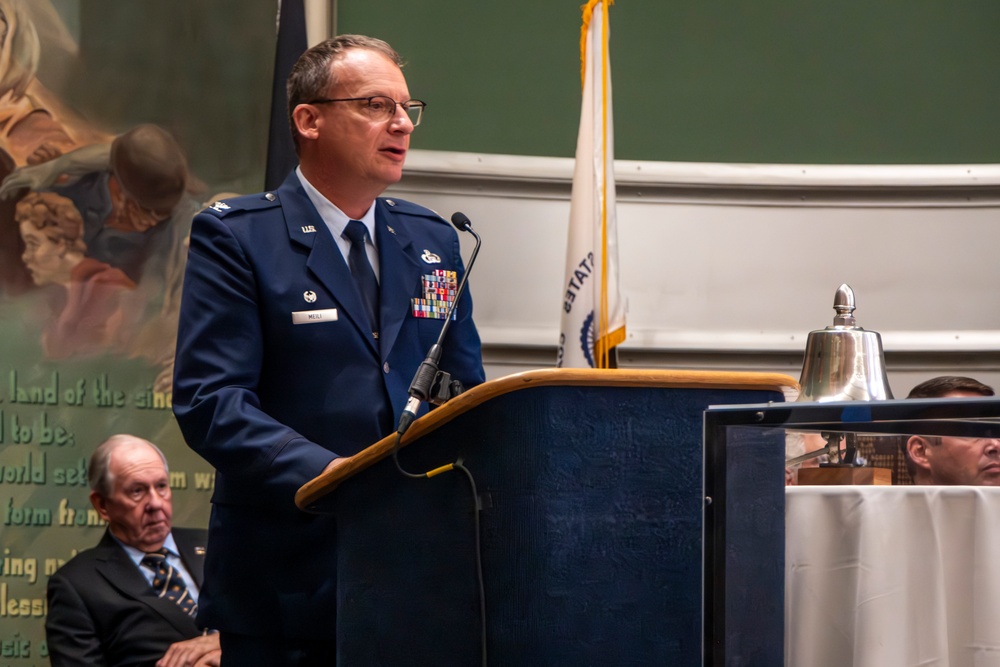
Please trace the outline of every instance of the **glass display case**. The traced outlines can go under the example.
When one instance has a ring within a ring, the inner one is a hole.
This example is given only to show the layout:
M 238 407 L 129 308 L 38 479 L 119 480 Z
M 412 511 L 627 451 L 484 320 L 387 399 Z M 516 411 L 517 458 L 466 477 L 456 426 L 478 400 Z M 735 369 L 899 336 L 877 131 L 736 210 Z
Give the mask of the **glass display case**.
M 789 438 L 819 433 L 826 441 L 852 443 L 861 437 L 950 436 L 965 438 L 1000 438 L 1000 398 L 970 399 L 922 399 L 828 403 L 787 403 L 712 407 L 705 412 L 704 628 L 706 665 L 855 664 L 904 664 L 914 646 L 926 650 L 925 636 L 870 636 L 879 619 L 857 622 L 868 609 L 898 604 L 897 614 L 917 613 L 922 603 L 933 610 L 908 623 L 896 617 L 894 624 L 912 628 L 929 622 L 940 642 L 939 653 L 968 651 L 969 645 L 1000 645 L 1000 605 L 989 601 L 1000 594 L 987 586 L 982 601 L 916 600 L 911 590 L 926 590 L 928 578 L 969 577 L 969 581 L 947 581 L 933 589 L 971 591 L 993 576 L 977 566 L 1000 558 L 1000 538 L 995 546 L 983 537 L 1000 531 L 981 529 L 982 517 L 1000 516 L 1000 489 L 978 487 L 850 486 L 785 487 L 786 444 Z M 958 636 L 948 637 L 929 617 L 953 606 L 965 616 Z M 997 627 L 997 637 L 970 636 L 986 626 Z M 957 548 L 937 548 L 946 529 Z M 802 515 L 786 516 L 786 503 L 803 506 Z M 829 584 L 820 593 L 807 575 Z M 785 613 L 792 606 L 807 628 Z M 921 557 L 909 565 L 919 541 Z M 820 657 L 802 657 L 805 649 L 814 650 Z M 977 549 L 962 548 L 963 541 L 974 542 Z M 970 553 L 968 563 L 956 562 Z

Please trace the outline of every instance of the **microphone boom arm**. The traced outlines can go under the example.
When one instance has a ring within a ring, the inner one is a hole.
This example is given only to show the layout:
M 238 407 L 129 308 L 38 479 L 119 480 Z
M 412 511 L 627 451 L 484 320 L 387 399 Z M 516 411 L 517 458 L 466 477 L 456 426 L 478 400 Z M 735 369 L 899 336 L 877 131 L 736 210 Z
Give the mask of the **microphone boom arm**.
M 397 432 L 402 435 L 414 419 L 420 402 L 430 402 L 440 406 L 464 390 L 459 380 L 452 381 L 450 374 L 440 371 L 438 367 L 442 353 L 442 343 L 450 326 L 455 310 L 464 292 L 468 277 L 480 249 L 481 237 L 472 229 L 471 222 L 462 212 L 456 212 L 452 217 L 452 223 L 457 229 L 471 233 L 477 242 L 457 288 L 455 298 L 450 304 L 446 313 L 445 319 L 436 342 L 430 349 L 425 359 L 418 368 L 408 388 L 409 399 L 399 421 Z

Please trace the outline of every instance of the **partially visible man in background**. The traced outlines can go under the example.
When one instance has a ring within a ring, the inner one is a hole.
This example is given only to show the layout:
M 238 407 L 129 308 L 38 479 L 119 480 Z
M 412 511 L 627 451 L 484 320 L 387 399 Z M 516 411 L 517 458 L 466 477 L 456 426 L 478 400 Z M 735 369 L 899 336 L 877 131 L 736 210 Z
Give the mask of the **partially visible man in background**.
M 98 546 L 78 554 L 51 577 L 48 584 L 49 611 L 46 621 L 46 636 L 52 667 L 154 666 L 159 667 L 218 667 L 221 655 L 217 633 L 207 633 L 194 622 L 201 583 L 207 530 L 172 529 L 172 508 L 167 463 L 161 451 L 152 443 L 131 435 L 114 435 L 98 447 L 90 458 L 88 470 L 92 504 L 109 526 Z
M 907 468 L 916 485 L 983 485 L 1000 486 L 1000 438 L 974 438 L 914 435 L 908 438 L 903 445 Z M 970 398 L 995 396 L 992 388 L 972 378 L 957 376 L 941 376 L 926 381 L 914 387 L 906 398 Z

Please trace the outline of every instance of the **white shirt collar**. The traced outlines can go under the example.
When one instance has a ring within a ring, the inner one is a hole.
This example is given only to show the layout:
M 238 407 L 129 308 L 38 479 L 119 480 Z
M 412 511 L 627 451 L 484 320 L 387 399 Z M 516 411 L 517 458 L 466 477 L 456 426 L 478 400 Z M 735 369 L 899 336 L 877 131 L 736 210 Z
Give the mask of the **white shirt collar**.
M 129 556 L 134 563 L 138 566 L 141 562 L 146 553 L 135 547 L 124 543 L 111 533 L 112 537 L 119 543 Z M 180 557 L 176 543 L 171 533 L 167 533 L 169 534 L 164 542 L 163 547 L 167 549 L 169 555 Z
M 350 242 L 342 238 L 342 234 L 351 218 L 323 195 L 305 178 L 300 167 L 296 167 L 296 173 L 308 197 L 329 229 L 333 237 L 340 245 L 345 242 L 349 250 Z M 366 226 L 372 246 L 376 247 L 375 242 L 375 205 L 374 201 L 364 215 L 359 220 Z

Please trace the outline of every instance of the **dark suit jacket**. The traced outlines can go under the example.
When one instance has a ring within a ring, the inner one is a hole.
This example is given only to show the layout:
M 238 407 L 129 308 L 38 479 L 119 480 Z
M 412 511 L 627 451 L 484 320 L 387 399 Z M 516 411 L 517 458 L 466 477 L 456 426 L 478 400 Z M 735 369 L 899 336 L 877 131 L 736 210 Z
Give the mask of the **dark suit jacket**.
M 50 577 L 48 584 L 48 613 L 46 621 L 46 639 L 53 667 L 103 667 L 153 665 L 166 651 L 171 644 L 198 636 L 203 632 L 173 601 L 159 598 L 128 555 L 109 533 L 105 533 L 98 545 L 77 555 Z M 187 569 L 201 588 L 207 534 L 205 530 L 173 528 L 172 534 Z
M 294 493 L 336 457 L 352 455 L 393 431 L 406 402 L 408 385 L 441 330 L 442 320 L 415 317 L 411 299 L 422 297 L 422 277 L 440 269 L 464 273 L 456 230 L 434 212 L 401 199 L 377 199 L 374 224 L 380 265 L 380 332 L 374 339 L 349 267 L 329 231 L 293 172 L 277 191 L 219 202 L 194 218 L 184 284 L 175 365 L 173 408 L 187 443 L 217 469 L 210 529 L 212 548 L 206 563 L 206 586 L 199 601 L 199 620 L 212 628 L 245 634 L 332 640 L 337 606 L 335 517 L 307 515 L 294 506 Z M 469 387 L 483 381 L 480 341 L 472 320 L 472 297 L 464 296 L 444 342 L 440 367 Z

